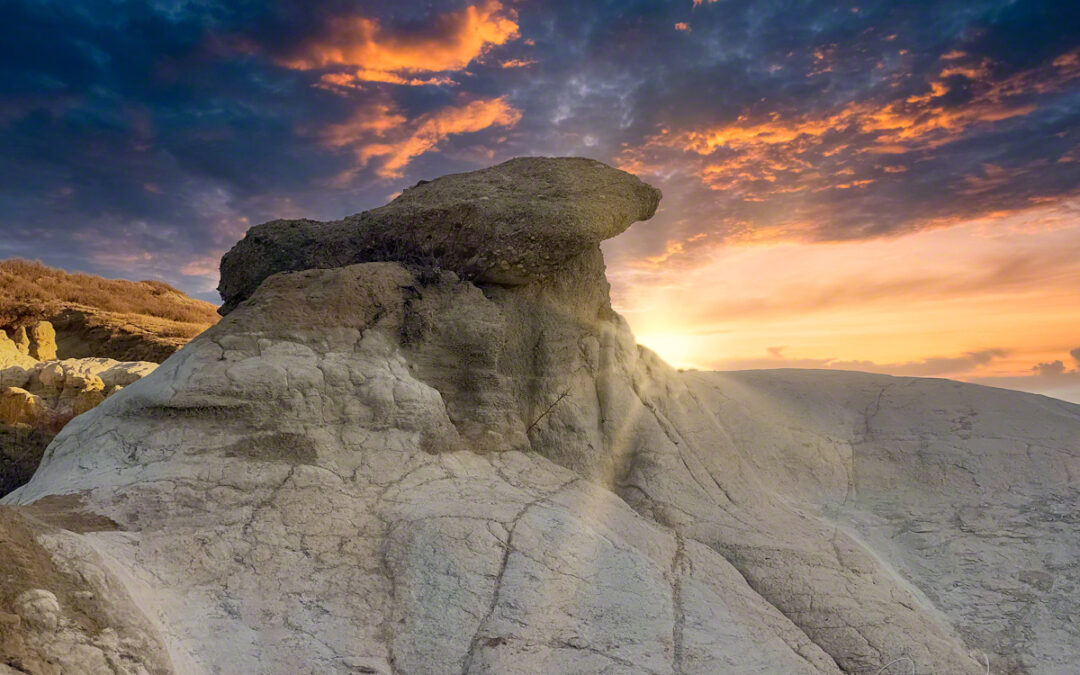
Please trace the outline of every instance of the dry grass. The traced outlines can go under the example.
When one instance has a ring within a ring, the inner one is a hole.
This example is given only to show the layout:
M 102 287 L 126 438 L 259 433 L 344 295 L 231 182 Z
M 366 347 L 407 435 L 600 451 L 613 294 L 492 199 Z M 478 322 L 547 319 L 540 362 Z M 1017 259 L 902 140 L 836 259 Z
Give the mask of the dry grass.
M 131 319 L 133 323 L 144 324 L 151 323 L 165 335 L 171 334 L 176 337 L 191 337 L 219 319 L 215 305 L 191 298 L 162 282 L 113 280 L 82 274 L 73 274 L 46 266 L 39 262 L 19 259 L 0 261 L 0 325 L 15 325 L 49 317 L 64 308 L 74 305 L 97 309 Z

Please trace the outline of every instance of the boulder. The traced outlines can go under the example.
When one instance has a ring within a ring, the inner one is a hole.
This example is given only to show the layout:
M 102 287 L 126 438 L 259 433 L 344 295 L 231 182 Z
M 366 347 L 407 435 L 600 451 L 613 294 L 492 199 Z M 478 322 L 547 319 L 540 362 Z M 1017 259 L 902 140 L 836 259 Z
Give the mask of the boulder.
M 41 428 L 47 425 L 51 418 L 51 411 L 42 398 L 18 387 L 8 387 L 0 391 L 0 423 L 11 425 L 24 424 L 36 428 Z
M 47 321 L 40 321 L 31 327 L 29 334 L 29 355 L 34 358 L 40 361 L 49 361 L 57 358 L 57 354 L 56 333 L 51 323 Z
M 263 280 L 276 272 L 338 267 L 367 261 L 394 261 L 438 267 L 478 283 L 523 285 L 553 274 L 569 260 L 597 246 L 602 241 L 620 233 L 636 221 L 652 218 L 662 194 L 632 175 L 588 158 L 517 158 L 483 170 L 450 175 L 417 184 L 385 206 L 333 222 L 306 220 L 278 220 L 255 226 L 222 259 L 219 289 L 224 303 L 220 311 L 224 315 L 249 296 Z
M 20 594 L 13 602 L 15 613 L 25 625 L 47 632 L 54 632 L 59 626 L 61 614 L 61 609 L 55 594 L 45 589 L 31 589 Z

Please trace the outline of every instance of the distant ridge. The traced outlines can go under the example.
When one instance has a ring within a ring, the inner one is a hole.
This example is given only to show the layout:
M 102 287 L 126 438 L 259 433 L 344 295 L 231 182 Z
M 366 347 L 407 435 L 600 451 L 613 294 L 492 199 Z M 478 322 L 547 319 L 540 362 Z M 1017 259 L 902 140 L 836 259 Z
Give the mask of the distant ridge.
M 214 304 L 192 298 L 163 282 L 115 280 L 92 275 L 69 273 L 34 261 L 12 259 L 0 262 L 0 329 L 10 329 L 42 320 L 49 320 L 56 329 L 60 358 L 107 357 L 123 361 L 162 361 L 219 319 Z

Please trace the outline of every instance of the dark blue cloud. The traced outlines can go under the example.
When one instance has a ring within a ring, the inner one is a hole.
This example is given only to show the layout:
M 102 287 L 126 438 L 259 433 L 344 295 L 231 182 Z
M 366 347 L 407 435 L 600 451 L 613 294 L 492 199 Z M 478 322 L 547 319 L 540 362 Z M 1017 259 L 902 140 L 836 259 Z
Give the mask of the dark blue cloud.
M 654 254 L 667 242 L 706 230 L 721 238 L 776 224 L 792 214 L 814 225 L 801 235 L 813 239 L 844 239 L 891 235 L 938 221 L 1009 209 L 1074 193 L 1080 183 L 1080 87 L 1052 63 L 1080 47 L 1080 7 L 1063 2 L 823 2 L 819 0 L 754 2 L 562 1 L 503 2 L 502 15 L 514 17 L 516 37 L 490 44 L 462 69 L 416 77 L 448 77 L 454 84 L 407 86 L 368 81 L 337 91 L 319 84 L 327 73 L 349 74 L 358 64 L 303 69 L 286 65 L 344 17 L 369 17 L 401 44 L 446 39 L 454 25 L 436 20 L 471 4 L 323 1 L 223 2 L 204 0 L 15 2 L 0 6 L 0 21 L 10 29 L 0 48 L 0 254 L 36 257 L 64 267 L 114 275 L 163 278 L 191 291 L 206 292 L 208 262 L 241 234 L 246 225 L 279 216 L 338 217 L 380 204 L 401 186 L 448 171 L 465 170 L 517 154 L 583 154 L 630 166 L 630 158 L 653 160 L 649 179 L 661 183 L 668 197 L 657 221 L 630 234 L 620 250 L 627 256 Z M 933 115 L 988 106 L 995 88 L 1014 81 L 1029 89 L 1009 93 L 1009 105 L 1032 107 L 1027 112 L 971 125 L 940 143 L 925 142 L 893 156 L 866 153 L 867 130 L 839 123 L 794 157 L 804 163 L 797 172 L 777 171 L 772 183 L 807 181 L 812 171 L 864 183 L 857 188 L 769 193 L 760 175 L 732 189 L 718 189 L 701 174 L 706 164 L 732 160 L 741 150 L 720 147 L 710 155 L 654 147 L 657 135 L 714 129 L 755 120 L 791 124 L 927 95 L 936 78 L 945 84 L 934 100 Z M 519 121 L 444 134 L 392 176 L 379 157 L 362 162 L 364 144 L 412 142 L 426 120 L 474 102 L 498 99 L 520 113 Z M 327 129 L 376 114 L 403 119 L 394 129 L 335 144 L 327 139 Z M 950 62 L 965 66 L 969 75 L 940 76 Z

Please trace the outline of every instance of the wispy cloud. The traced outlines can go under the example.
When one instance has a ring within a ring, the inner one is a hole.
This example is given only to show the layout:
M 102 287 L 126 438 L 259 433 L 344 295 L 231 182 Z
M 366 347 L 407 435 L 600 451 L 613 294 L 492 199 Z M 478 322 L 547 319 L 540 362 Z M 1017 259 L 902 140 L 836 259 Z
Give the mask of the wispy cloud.
M 415 86 L 450 83 L 449 72 L 462 70 L 489 50 L 520 37 L 515 11 L 496 0 L 488 1 L 434 16 L 418 31 L 397 31 L 384 25 L 378 18 L 348 14 L 331 17 L 321 31 L 276 57 L 277 63 L 288 68 L 307 71 L 334 69 L 321 77 L 320 84 L 330 87 L 352 87 L 365 82 L 373 82 Z
M 385 178 L 400 177 L 404 168 L 412 159 L 436 148 L 441 142 L 454 135 L 477 132 L 494 127 L 513 127 L 521 118 L 521 112 L 513 107 L 502 97 L 487 99 L 478 99 L 462 105 L 444 107 L 409 120 L 389 104 L 383 103 L 356 111 L 348 121 L 327 127 L 322 134 L 323 141 L 330 147 L 351 149 L 355 155 L 360 168 L 367 167 L 372 160 L 380 160 L 376 173 Z

